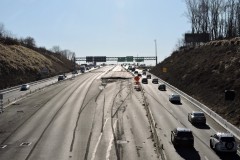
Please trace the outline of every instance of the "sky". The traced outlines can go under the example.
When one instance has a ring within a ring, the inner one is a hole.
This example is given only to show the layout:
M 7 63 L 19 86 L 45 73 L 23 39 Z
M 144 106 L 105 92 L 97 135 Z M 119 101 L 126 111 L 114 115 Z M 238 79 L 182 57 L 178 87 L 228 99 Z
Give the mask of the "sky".
M 29 36 L 34 38 L 38 47 L 45 47 L 50 50 L 53 46 L 59 46 L 62 50 L 67 49 L 75 52 L 76 57 L 95 56 L 119 57 L 132 56 L 136 57 L 147 56 L 155 56 L 155 39 L 157 46 L 158 63 L 169 56 L 176 47 L 178 40 L 182 38 L 184 33 L 190 30 L 190 24 L 185 16 L 186 10 L 186 5 L 184 0 L 0 0 L 0 22 L 4 25 L 5 29 L 9 31 L 15 36 L 19 38 Z M 155 61 L 148 62 L 144 62 L 148 64 L 155 64 Z

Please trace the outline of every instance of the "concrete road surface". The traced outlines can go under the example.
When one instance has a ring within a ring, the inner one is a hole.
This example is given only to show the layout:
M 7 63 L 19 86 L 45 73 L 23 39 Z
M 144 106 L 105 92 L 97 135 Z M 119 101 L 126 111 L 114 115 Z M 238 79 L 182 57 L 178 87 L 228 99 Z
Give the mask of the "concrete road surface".
M 133 89 L 133 81 L 129 74 L 120 67 L 107 66 L 97 70 L 93 71 L 65 81 L 61 83 L 57 83 L 28 96 L 12 105 L 6 108 L 5 112 L 0 115 L 0 160 L 85 160 L 104 160 L 102 159 L 117 160 L 124 159 L 128 160 L 143 159 L 141 160 L 152 159 L 159 159 L 156 152 L 152 139 L 148 121 L 144 107 L 141 92 L 138 92 Z M 101 77 L 107 74 L 114 75 L 118 72 L 121 72 L 121 77 L 115 78 L 108 77 L 105 81 L 108 83 L 102 85 Z

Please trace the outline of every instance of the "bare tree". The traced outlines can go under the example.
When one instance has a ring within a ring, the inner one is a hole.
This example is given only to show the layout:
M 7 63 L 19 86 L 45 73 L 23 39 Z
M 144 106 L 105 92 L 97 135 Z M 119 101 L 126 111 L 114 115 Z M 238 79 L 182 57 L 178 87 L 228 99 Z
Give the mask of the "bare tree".
M 23 40 L 25 45 L 30 48 L 36 47 L 36 44 L 34 38 L 30 37 L 27 37 Z
M 57 53 L 59 54 L 61 50 L 59 46 L 56 45 L 52 47 L 51 50 L 52 52 Z
M 195 33 L 196 29 L 197 31 L 196 24 L 196 19 L 197 15 L 196 14 L 197 4 L 196 0 L 185 0 L 187 6 L 187 10 L 186 14 L 185 12 L 186 16 L 190 22 L 191 23 L 191 27 L 192 33 Z
M 0 23 L 0 37 L 4 37 L 3 36 L 5 32 L 4 24 Z
M 237 31 L 237 35 L 240 36 L 240 0 L 238 0 L 238 2 L 236 4 L 236 17 Z
M 211 19 L 210 22 L 211 20 L 210 31 L 211 39 L 213 40 L 218 38 L 219 36 L 219 21 L 220 17 L 219 17 L 221 10 L 222 0 L 211 0 L 210 9 L 210 15 Z

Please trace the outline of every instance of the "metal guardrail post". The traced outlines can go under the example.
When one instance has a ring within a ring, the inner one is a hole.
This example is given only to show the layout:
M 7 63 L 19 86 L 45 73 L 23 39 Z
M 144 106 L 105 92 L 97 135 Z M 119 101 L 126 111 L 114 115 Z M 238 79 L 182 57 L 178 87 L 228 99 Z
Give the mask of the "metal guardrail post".
M 4 112 L 3 103 L 3 94 L 0 94 L 0 113 Z

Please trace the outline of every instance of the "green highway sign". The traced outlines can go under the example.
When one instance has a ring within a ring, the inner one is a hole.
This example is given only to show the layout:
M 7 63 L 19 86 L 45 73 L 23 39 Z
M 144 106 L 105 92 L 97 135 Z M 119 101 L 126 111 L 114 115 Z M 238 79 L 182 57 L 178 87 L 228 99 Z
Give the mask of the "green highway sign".
M 126 58 L 124 57 L 118 57 L 118 60 L 116 61 L 121 62 L 125 62 L 126 60 Z
M 128 62 L 133 62 L 133 56 L 128 56 L 126 57 L 127 61 Z
M 138 62 L 144 62 L 144 57 L 135 57 L 135 61 Z

